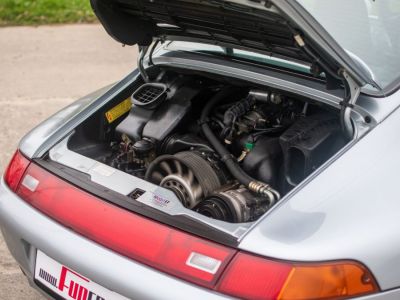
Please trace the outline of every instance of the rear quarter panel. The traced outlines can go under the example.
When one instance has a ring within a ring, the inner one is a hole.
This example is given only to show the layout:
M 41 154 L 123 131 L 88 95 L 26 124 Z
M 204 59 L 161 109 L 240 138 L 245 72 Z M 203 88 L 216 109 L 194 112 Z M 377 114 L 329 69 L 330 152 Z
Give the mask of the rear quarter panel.
M 400 111 L 397 109 L 386 119 L 298 192 L 279 204 L 244 237 L 240 244 L 240 248 L 263 255 L 280 259 L 295 261 L 320 261 L 344 259 L 350 259 L 362 262 L 373 272 L 382 290 L 400 287 L 400 201 L 399 197 L 400 179 Z

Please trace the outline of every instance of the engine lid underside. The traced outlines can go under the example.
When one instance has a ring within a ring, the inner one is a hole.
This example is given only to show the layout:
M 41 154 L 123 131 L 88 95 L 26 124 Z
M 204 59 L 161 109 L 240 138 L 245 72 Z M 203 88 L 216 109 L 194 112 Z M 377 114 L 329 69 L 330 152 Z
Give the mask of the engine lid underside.
M 260 50 L 271 54 L 278 55 L 304 62 L 310 63 L 310 59 L 296 44 L 292 27 L 277 11 L 274 6 L 269 10 L 259 10 L 243 5 L 219 1 L 140 1 L 118 0 L 91 0 L 92 5 L 97 16 L 109 34 L 118 41 L 124 44 L 145 46 L 149 45 L 155 37 L 171 40 L 186 40 L 210 42 L 214 44 L 231 45 Z

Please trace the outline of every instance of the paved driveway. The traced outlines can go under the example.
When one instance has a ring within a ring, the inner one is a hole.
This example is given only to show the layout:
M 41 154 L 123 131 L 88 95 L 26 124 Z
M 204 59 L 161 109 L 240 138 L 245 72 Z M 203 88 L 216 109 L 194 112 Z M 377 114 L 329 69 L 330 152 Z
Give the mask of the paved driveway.
M 127 47 L 123 48 L 106 34 L 100 25 L 68 25 L 66 26 L 21 27 L 0 28 L 0 170 L 4 170 L 21 137 L 32 127 L 72 101 L 96 89 L 120 79 L 136 66 L 137 48 Z M 35 291 L 31 289 L 10 254 L 0 235 L 0 299 L 43 299 Z

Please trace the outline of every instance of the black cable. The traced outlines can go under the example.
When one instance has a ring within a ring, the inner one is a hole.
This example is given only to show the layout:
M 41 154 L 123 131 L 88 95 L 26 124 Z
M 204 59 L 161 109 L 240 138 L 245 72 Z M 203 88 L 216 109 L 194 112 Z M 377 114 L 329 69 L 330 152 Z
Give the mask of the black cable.
M 213 149 L 207 145 L 205 144 L 197 143 L 193 142 L 189 142 L 182 140 L 178 140 L 174 142 L 179 143 L 186 146 L 193 147 L 197 147 L 201 149 L 204 149 L 209 151 L 213 151 Z

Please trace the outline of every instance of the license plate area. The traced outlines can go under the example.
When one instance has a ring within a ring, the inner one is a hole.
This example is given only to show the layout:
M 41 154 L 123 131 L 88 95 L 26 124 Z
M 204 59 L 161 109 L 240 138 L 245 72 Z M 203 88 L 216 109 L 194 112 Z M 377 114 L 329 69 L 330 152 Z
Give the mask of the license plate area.
M 74 300 L 107 300 L 111 299 L 120 300 L 127 300 L 128 299 L 94 282 L 86 277 L 56 261 L 39 250 L 38 249 L 36 258 L 35 275 L 35 280 L 51 291 L 59 296 L 63 299 Z

